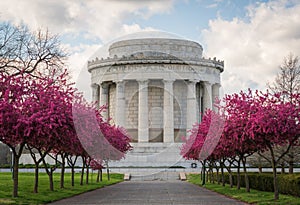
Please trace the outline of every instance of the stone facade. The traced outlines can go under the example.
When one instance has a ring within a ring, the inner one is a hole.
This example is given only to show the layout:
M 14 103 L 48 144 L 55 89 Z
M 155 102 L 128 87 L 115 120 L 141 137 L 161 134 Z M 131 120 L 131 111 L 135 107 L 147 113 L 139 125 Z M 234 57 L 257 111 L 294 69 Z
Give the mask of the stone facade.
M 209 108 L 213 108 L 213 100 L 219 95 L 220 79 L 220 74 L 223 70 L 225 62 L 214 59 L 206 59 L 202 57 L 203 50 L 201 45 L 195 42 L 176 39 L 151 38 L 147 39 L 136 39 L 120 41 L 112 44 L 109 49 L 109 57 L 105 59 L 96 58 L 88 63 L 88 69 L 91 74 L 93 93 L 93 100 L 99 102 L 99 106 L 107 104 L 109 108 L 107 113 L 103 114 L 107 118 L 112 118 L 112 122 L 125 127 L 132 138 L 132 142 L 136 150 L 144 150 L 143 156 L 147 150 L 152 150 L 154 154 L 159 150 L 163 150 L 171 144 L 176 144 L 176 153 L 170 154 L 172 160 L 178 157 L 178 147 L 182 136 L 187 134 L 187 130 L 191 129 L 193 124 L 201 121 L 200 113 Z M 148 156 L 148 161 L 157 162 Z M 133 154 L 139 152 L 133 150 Z M 147 159 L 142 159 L 147 163 Z

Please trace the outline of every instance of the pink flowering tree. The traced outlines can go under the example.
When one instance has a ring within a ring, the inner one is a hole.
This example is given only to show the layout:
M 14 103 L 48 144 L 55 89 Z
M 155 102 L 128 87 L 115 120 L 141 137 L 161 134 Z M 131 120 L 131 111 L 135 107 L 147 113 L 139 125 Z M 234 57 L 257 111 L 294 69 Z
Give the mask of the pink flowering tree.
M 256 112 L 250 116 L 249 123 L 246 128 L 249 132 L 252 139 L 255 139 L 256 145 L 260 145 L 260 154 L 267 150 L 271 155 L 271 161 L 267 157 L 266 159 L 271 162 L 272 167 L 273 171 L 274 187 L 274 200 L 279 199 L 279 191 L 277 179 L 277 175 L 276 168 L 281 159 L 287 154 L 292 146 L 299 145 L 300 129 L 299 121 L 300 117 L 300 104 L 299 106 L 300 99 L 300 95 L 296 94 L 292 96 L 292 100 L 287 102 L 282 100 L 282 98 L 280 94 L 273 95 L 269 93 L 262 93 L 256 92 L 255 101 L 255 105 L 257 108 Z M 285 149 L 280 155 L 275 155 L 274 149 L 278 147 L 279 146 Z
M 91 105 L 86 103 L 82 103 L 82 99 L 78 98 L 73 104 L 73 120 L 77 135 L 87 155 L 83 155 L 84 167 L 86 164 L 87 158 L 89 158 L 106 162 L 107 170 L 109 170 L 108 161 L 113 160 L 120 160 L 125 156 L 126 152 L 132 149 L 129 136 L 124 128 L 109 124 L 108 121 L 104 121 L 101 114 L 104 108 L 97 109 L 95 105 Z
M 224 127 L 223 137 L 224 136 L 223 146 L 232 150 L 238 159 L 238 163 L 237 167 L 238 171 L 238 179 L 237 188 L 240 189 L 240 162 L 242 162 L 244 170 L 246 189 L 248 193 L 250 190 L 249 180 L 247 175 L 246 162 L 247 158 L 257 151 L 258 151 L 259 147 L 256 143 L 255 138 L 251 135 L 247 126 L 250 122 L 251 117 L 256 113 L 258 108 L 255 102 L 255 99 L 251 90 L 247 92 L 249 93 L 241 92 L 238 94 L 234 94 L 225 96 L 224 100 L 223 111 L 226 116 L 226 123 Z
M 32 113 L 29 119 L 30 124 L 26 125 L 31 128 L 30 133 L 30 137 L 27 143 L 29 149 L 36 166 L 36 168 L 34 192 L 37 193 L 38 181 L 38 168 L 40 161 L 45 164 L 46 171 L 49 176 L 50 190 L 54 190 L 53 182 L 53 178 L 52 174 L 56 167 L 49 168 L 45 160 L 45 155 L 52 156 L 50 152 L 55 154 L 62 153 L 61 150 L 70 145 L 69 138 L 74 132 L 72 128 L 71 113 L 71 105 L 75 90 L 66 82 L 67 74 L 66 72 L 57 77 L 56 79 L 38 79 L 32 82 L 31 93 L 32 97 L 28 99 L 31 103 L 31 107 L 29 108 L 29 112 Z M 37 155 L 33 150 L 33 149 L 38 151 Z M 64 171 L 64 165 L 62 170 Z
M 30 129 L 25 125 L 30 123 L 27 115 L 28 113 L 27 108 L 30 107 L 30 103 L 26 100 L 27 96 L 30 96 L 30 92 L 29 88 L 30 82 L 28 81 L 20 75 L 18 76 L 11 76 L 1 73 L 0 78 L 0 139 L 2 142 L 9 146 L 12 151 L 13 157 L 13 197 L 18 197 L 18 170 L 19 160 L 22 154 L 22 152 L 28 140 L 30 133 Z
M 0 131 L 1 141 L 8 145 L 12 150 L 14 157 L 14 170 L 13 174 L 14 184 L 14 189 L 13 196 L 17 196 L 18 178 L 18 169 L 19 159 L 25 146 L 29 149 L 36 166 L 35 171 L 35 179 L 34 192 L 38 193 L 38 166 L 51 151 L 56 151 L 67 141 L 68 133 L 72 132 L 71 111 L 71 106 L 74 90 L 67 82 L 67 72 L 65 72 L 55 78 L 51 77 L 35 78 L 28 74 L 12 76 L 1 75 L 1 89 L 0 93 L 1 97 L 0 120 L 1 126 Z M 37 153 L 32 150 L 37 150 Z M 53 187 L 53 182 L 51 187 Z
M 184 144 L 182 145 L 180 154 L 186 159 L 191 160 L 197 160 L 201 162 L 204 174 L 202 182 L 205 183 L 205 169 L 207 158 L 212 154 L 214 150 L 217 145 L 222 133 L 224 122 L 223 117 L 216 113 L 210 110 L 206 110 L 206 111 L 202 119 L 201 123 L 195 124 L 190 132 L 190 137 L 183 137 Z
M 102 165 L 103 161 L 102 160 L 98 160 L 92 159 L 92 162 L 91 160 L 90 165 L 92 169 L 97 171 L 97 177 L 96 182 L 102 181 L 102 169 L 105 167 Z

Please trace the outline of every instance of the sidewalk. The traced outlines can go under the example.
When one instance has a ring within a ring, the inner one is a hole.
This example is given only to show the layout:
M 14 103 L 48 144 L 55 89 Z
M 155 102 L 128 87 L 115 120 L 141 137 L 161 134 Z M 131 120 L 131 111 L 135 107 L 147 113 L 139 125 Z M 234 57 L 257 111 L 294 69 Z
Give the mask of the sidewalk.
M 166 205 L 170 204 L 175 205 L 187 204 L 192 205 L 211 205 L 215 204 L 217 205 L 226 204 L 230 205 L 235 204 L 237 205 L 246 204 L 229 198 L 224 196 L 189 183 L 188 182 L 174 181 L 127 181 L 129 182 L 124 182 L 86 193 L 67 199 L 62 200 L 50 204 L 57 205 L 82 204 L 101 204 L 138 205 L 143 205 L 155 204 Z

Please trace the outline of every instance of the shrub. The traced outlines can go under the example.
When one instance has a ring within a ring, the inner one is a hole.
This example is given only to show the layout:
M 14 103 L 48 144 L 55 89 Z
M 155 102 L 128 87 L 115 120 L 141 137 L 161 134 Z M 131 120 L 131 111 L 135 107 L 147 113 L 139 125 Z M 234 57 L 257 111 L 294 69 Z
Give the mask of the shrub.
M 278 176 L 279 192 L 283 194 L 287 194 L 300 197 L 300 174 L 298 173 L 296 174 L 279 174 Z M 259 190 L 272 192 L 274 191 L 273 182 L 273 177 L 272 173 L 248 173 L 248 175 L 250 183 L 250 188 Z M 241 187 L 245 187 L 244 175 L 245 174 L 241 173 Z M 224 172 L 224 176 L 225 182 L 229 184 L 229 174 Z M 236 185 L 237 183 L 237 174 L 233 172 L 233 184 Z

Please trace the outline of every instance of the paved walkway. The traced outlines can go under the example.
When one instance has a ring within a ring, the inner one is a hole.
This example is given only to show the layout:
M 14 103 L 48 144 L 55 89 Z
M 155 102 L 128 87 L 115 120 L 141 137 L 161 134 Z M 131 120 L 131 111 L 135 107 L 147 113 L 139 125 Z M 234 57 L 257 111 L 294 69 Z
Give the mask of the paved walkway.
M 139 205 L 147 205 L 151 204 L 170 205 L 168 204 L 177 205 L 185 204 L 194 205 L 210 205 L 214 204 L 219 205 L 223 204 L 230 205 L 234 204 L 238 205 L 245 204 L 226 197 L 187 182 L 175 181 L 127 181 L 129 182 L 124 182 L 86 193 L 67 199 L 62 200 L 50 204 L 57 205 L 84 204 L 92 205 L 96 204 Z

